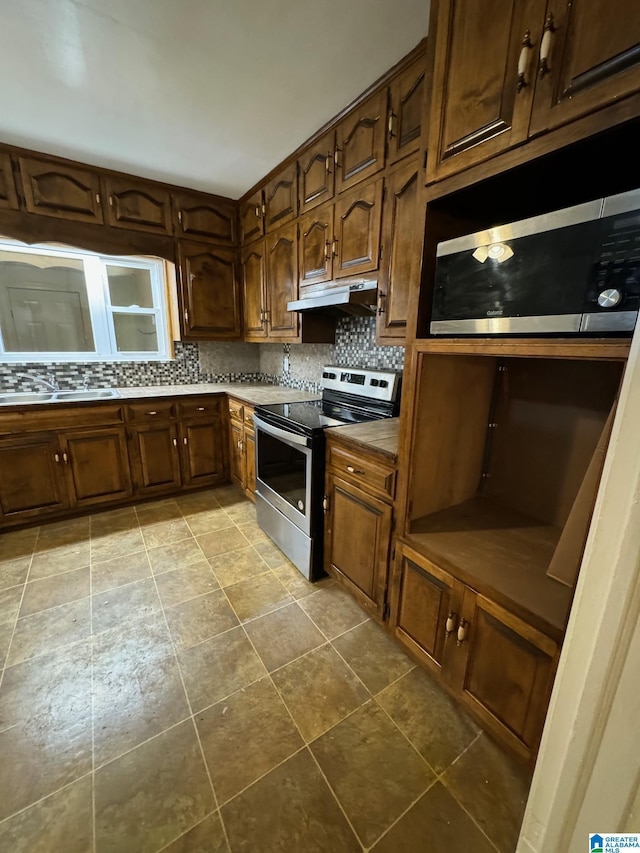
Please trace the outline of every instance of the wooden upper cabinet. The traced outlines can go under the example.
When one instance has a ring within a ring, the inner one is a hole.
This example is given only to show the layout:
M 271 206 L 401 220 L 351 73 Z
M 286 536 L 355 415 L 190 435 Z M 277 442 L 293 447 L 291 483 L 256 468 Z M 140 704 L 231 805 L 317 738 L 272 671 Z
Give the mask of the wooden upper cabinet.
M 382 229 L 382 247 L 378 285 L 377 337 L 380 342 L 385 341 L 396 344 L 405 339 L 410 294 L 419 290 L 423 241 L 422 217 L 420 207 L 422 184 L 419 158 L 415 157 L 402 164 L 387 176 Z
M 544 27 L 537 33 L 537 44 L 541 43 L 542 33 L 547 32 L 548 58 L 543 67 L 538 69 L 530 132 L 534 134 L 554 127 L 614 102 L 640 90 L 640 15 L 636 6 L 625 0 L 563 0 L 548 3 Z
M 383 189 L 384 180 L 380 178 L 341 196 L 336 200 L 334 217 L 333 272 L 334 278 L 338 278 L 372 272 L 378 269 L 379 261 Z
M 334 157 L 336 136 L 335 131 L 331 131 L 307 148 L 298 160 L 299 202 L 299 211 L 301 215 L 309 210 L 333 198 L 335 183 L 335 168 Z
M 299 239 L 298 243 L 299 259 L 299 284 L 301 289 L 312 284 L 317 284 L 331 280 L 332 276 L 332 256 L 334 213 L 334 206 L 331 204 L 314 209 L 299 220 Z
M 267 335 L 266 308 L 266 280 L 265 257 L 265 244 L 263 239 L 248 246 L 242 254 L 243 302 L 244 316 L 244 334 L 245 340 L 263 340 Z
M 259 190 L 240 205 L 240 220 L 241 240 L 243 244 L 250 241 L 257 239 L 264 234 L 264 203 L 262 190 Z
M 179 246 L 181 307 L 183 335 L 186 339 L 201 340 L 239 340 L 242 336 L 241 300 L 236 272 L 236 255 L 233 251 L 201 244 L 181 242 Z
M 19 162 L 27 212 L 52 216 L 62 219 L 103 224 L 99 176 L 97 172 L 77 167 L 69 167 L 50 160 L 20 157 Z
M 173 194 L 176 232 L 181 235 L 198 239 L 204 239 L 223 244 L 234 244 L 237 238 L 236 217 L 235 206 L 221 201 L 214 201 L 205 195 L 186 193 Z
M 7 153 L 0 153 L 0 208 L 18 209 L 18 201 L 15 186 L 10 155 Z
M 265 228 L 268 233 L 290 221 L 297 216 L 297 164 L 293 162 L 267 184 L 264 193 L 264 214 Z
M 288 312 L 286 308 L 288 302 L 296 300 L 298 295 L 297 230 L 295 223 L 291 223 L 266 238 L 269 337 L 280 339 L 297 338 L 299 333 L 299 321 L 297 312 Z
M 391 82 L 389 90 L 389 110 L 387 124 L 388 152 L 388 163 L 392 164 L 404 157 L 418 151 L 426 135 L 426 116 L 424 112 L 426 60 L 423 55 Z
M 544 0 L 483 0 L 474 4 L 461 0 L 438 0 L 437 9 L 435 58 L 432 91 L 427 179 L 432 181 L 457 172 L 500 152 L 526 139 L 535 81 L 536 65 L 544 16 Z M 524 86 L 519 86 L 518 65 L 523 52 Z M 531 47 L 522 47 L 528 32 Z
M 107 220 L 109 225 L 132 230 L 140 230 L 170 234 L 172 230 L 170 199 L 170 192 L 150 182 L 138 182 L 125 178 L 116 178 L 109 176 L 104 178 L 105 192 L 107 199 Z
M 370 97 L 359 106 L 352 110 L 346 118 L 338 124 L 336 132 L 336 145 L 334 161 L 336 165 L 336 192 L 338 193 L 375 174 L 385 166 L 385 144 L 387 128 L 387 92 L 386 88 Z

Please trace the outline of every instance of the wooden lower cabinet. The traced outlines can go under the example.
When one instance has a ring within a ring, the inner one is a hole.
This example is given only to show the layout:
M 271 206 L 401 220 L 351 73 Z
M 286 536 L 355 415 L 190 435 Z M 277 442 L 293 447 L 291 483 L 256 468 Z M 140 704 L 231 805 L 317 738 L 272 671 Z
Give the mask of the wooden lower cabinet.
M 63 457 L 71 501 L 74 505 L 81 506 L 126 498 L 132 494 L 125 430 L 124 425 L 106 428 L 62 433 L 60 437 Z
M 229 441 L 230 473 L 232 481 L 242 488 L 251 500 L 255 500 L 256 477 L 255 458 L 255 434 L 253 424 L 254 407 L 240 401 L 229 398 Z
M 224 444 L 225 436 L 221 419 L 207 421 L 192 420 L 181 422 L 179 426 L 179 441 L 182 477 L 182 482 L 186 485 L 192 486 L 199 485 L 213 485 L 224 482 L 227 478 L 227 469 L 225 463 Z
M 0 440 L 0 515 L 3 521 L 14 519 L 28 519 L 42 514 L 64 510 L 69 504 L 69 497 L 62 469 L 62 457 L 56 433 L 43 432 L 21 437 L 13 437 Z
M 392 506 L 380 499 L 369 494 L 329 471 L 326 478 L 325 553 L 325 567 L 328 573 L 341 579 L 361 605 L 379 619 L 383 620 L 384 612 L 392 517 Z
M 405 545 L 398 546 L 390 624 L 395 636 L 423 663 L 440 676 L 445 685 L 483 724 L 516 752 L 528 759 L 535 758 L 543 727 L 560 650 L 559 644 L 494 602 L 473 590 Z
M 131 464 L 135 490 L 151 494 L 155 492 L 163 493 L 174 488 L 179 488 L 181 483 L 178 449 L 177 426 L 173 423 L 150 423 L 136 426 L 128 432 Z

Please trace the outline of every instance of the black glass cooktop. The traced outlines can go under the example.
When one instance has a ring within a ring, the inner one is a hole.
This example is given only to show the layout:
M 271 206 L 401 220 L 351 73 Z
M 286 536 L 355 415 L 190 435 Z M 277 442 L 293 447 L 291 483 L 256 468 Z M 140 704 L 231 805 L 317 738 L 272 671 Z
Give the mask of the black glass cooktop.
M 358 410 L 340 403 L 328 400 L 318 400 L 289 403 L 264 405 L 256 407 L 256 415 L 277 425 L 303 433 L 310 433 L 321 430 L 327 427 L 337 426 L 349 423 L 357 423 L 371 420 L 379 416 L 368 411 Z

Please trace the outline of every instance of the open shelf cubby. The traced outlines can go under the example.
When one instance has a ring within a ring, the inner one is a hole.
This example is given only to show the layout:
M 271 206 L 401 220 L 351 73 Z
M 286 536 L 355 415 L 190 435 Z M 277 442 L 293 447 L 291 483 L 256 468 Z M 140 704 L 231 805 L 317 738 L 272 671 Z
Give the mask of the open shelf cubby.
M 481 594 L 490 595 L 555 635 L 564 630 L 593 509 L 625 361 L 588 359 L 465 354 L 460 348 L 455 354 L 420 352 L 418 369 L 412 457 L 414 461 L 409 489 L 409 518 L 407 536 L 413 547 Z

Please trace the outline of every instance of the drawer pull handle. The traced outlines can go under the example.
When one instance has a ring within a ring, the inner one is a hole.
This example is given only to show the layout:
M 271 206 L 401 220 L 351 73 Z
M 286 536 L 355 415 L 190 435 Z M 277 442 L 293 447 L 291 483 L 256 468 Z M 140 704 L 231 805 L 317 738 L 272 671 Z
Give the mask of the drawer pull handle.
M 145 414 L 152 416 L 157 415 L 157 411 L 149 411 Z
M 188 444 L 188 440 L 187 437 L 183 437 L 183 444 L 186 446 Z
M 177 439 L 175 438 L 172 439 L 174 447 L 177 447 Z
M 446 622 L 445 629 L 447 638 L 453 634 L 456 629 L 457 621 L 457 614 L 453 611 L 449 611 Z
M 460 621 L 457 632 L 457 646 L 461 647 L 467 638 L 467 628 L 469 624 L 468 621 L 463 618 Z
M 59 453 L 56 452 L 54 455 L 54 459 L 56 463 L 59 463 L 60 461 L 60 457 Z
M 348 465 L 346 469 L 349 473 L 354 474 L 365 476 L 365 471 L 363 470 L 357 469 L 350 465 Z
M 205 407 L 197 407 L 197 411 L 205 411 Z
M 64 464 L 68 464 L 68 456 L 66 452 L 63 452 L 62 456 Z

